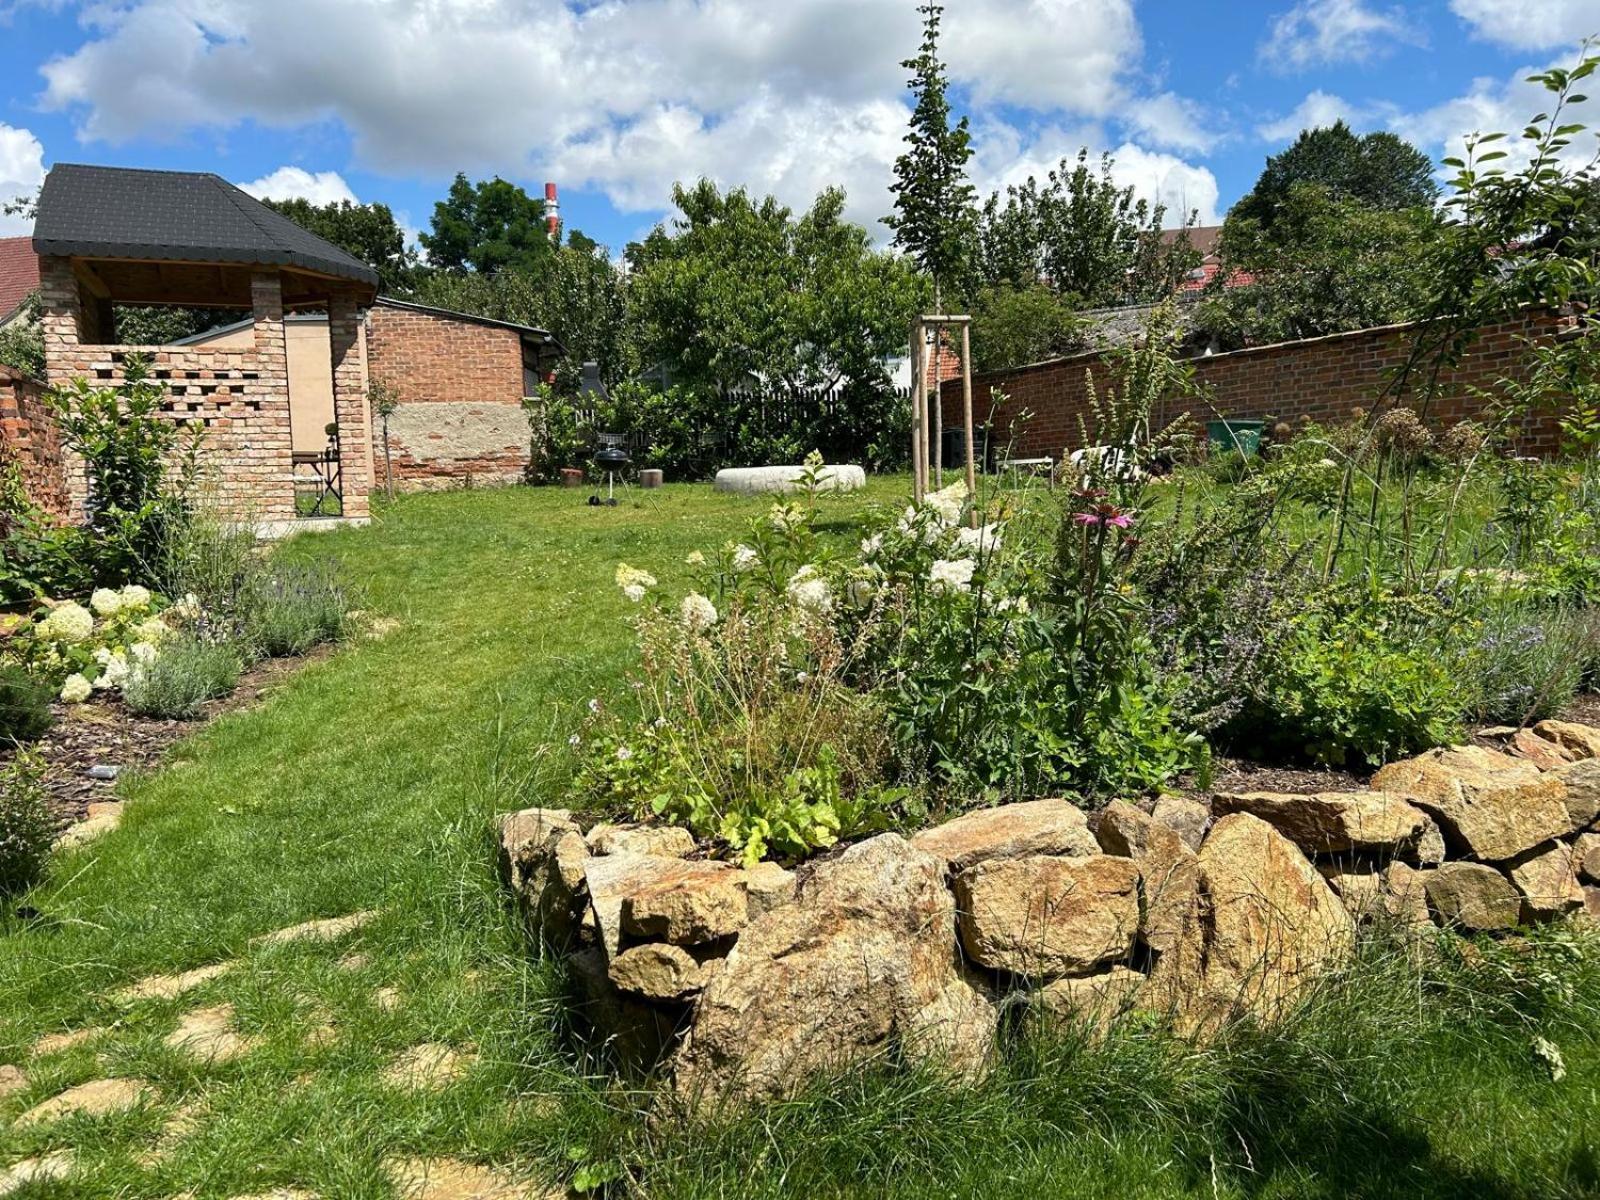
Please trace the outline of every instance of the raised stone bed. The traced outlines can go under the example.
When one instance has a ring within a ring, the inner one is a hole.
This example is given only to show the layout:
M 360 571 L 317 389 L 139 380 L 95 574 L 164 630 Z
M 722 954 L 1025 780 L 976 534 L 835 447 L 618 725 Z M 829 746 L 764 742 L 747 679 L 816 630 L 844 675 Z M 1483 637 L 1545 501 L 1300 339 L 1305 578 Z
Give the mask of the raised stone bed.
M 1600 920 L 1600 730 L 1540 726 L 1518 753 L 1473 746 L 1437 750 L 1382 769 L 1367 792 L 1222 793 L 1207 806 L 1163 797 L 1147 810 L 1119 800 L 1091 817 L 1063 800 L 1043 800 L 970 813 L 916 835 L 883 834 L 791 871 L 767 862 L 749 870 L 701 858 L 683 829 L 602 825 L 584 831 L 566 810 L 531 809 L 502 819 L 500 865 L 533 937 L 567 958 L 581 1014 L 631 1071 L 662 1066 L 671 1094 L 687 1107 L 746 1103 L 786 1095 L 815 1075 L 882 1053 L 932 1062 L 962 1077 L 980 1074 L 993 1061 L 1006 1007 L 1022 1006 L 1028 1026 L 1071 1020 L 1099 1028 L 1130 1008 L 1152 1013 L 1199 1037 L 1244 1014 L 1270 1023 L 1321 973 L 1346 959 L 1361 923 L 1492 932 L 1585 910 Z
M 808 468 L 796 465 L 740 468 L 726 468 L 718 471 L 714 480 L 714 490 L 742 494 L 789 493 L 799 489 Z M 821 468 L 817 477 L 818 486 L 825 491 L 852 491 L 865 487 L 865 472 L 859 465 L 834 465 Z

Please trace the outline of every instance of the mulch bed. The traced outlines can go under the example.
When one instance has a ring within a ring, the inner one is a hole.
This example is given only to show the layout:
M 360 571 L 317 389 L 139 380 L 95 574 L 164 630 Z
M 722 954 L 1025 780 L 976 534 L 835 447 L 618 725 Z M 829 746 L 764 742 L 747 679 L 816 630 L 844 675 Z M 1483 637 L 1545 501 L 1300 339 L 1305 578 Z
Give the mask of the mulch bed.
M 157 767 L 173 745 L 222 714 L 250 706 L 301 667 L 332 654 L 333 646 L 323 646 L 302 657 L 263 660 L 244 673 L 232 695 L 206 703 L 202 715 L 187 721 L 136 716 L 115 699 L 72 705 L 54 704 L 56 724 L 41 738 L 27 747 L 44 761 L 43 783 L 58 831 L 84 818 L 90 803 L 115 799 L 117 780 L 91 778 L 88 771 L 95 767 L 116 767 L 120 776 Z M 16 751 L 0 748 L 0 764 L 10 760 Z

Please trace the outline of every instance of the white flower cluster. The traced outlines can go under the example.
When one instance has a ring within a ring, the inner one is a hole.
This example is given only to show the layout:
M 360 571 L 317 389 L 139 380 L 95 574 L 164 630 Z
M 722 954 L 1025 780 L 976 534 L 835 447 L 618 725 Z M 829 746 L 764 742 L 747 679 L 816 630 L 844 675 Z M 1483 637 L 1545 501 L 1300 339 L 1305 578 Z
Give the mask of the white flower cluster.
M 758 565 L 760 560 L 758 552 L 754 548 L 742 543 L 733 547 L 731 558 L 732 569 L 738 573 L 746 573 L 752 570 Z
M 968 591 L 977 565 L 969 558 L 936 560 L 929 569 L 929 578 L 934 592 L 938 594 Z
M 963 528 L 956 530 L 955 541 L 956 547 L 959 551 L 987 557 L 998 551 L 1002 543 L 999 523 L 982 525 L 976 529 Z
M 136 584 L 129 584 L 119 590 L 103 588 L 94 591 L 90 599 L 90 608 L 102 618 L 108 618 L 124 612 L 138 611 L 148 607 L 154 597 L 148 589 Z
M 147 587 L 131 584 L 119 589 L 99 588 L 92 593 L 86 606 L 73 600 L 55 605 L 33 628 L 34 637 L 47 647 L 47 661 L 80 667 L 67 676 L 58 695 L 66 703 L 82 703 L 94 693 L 121 690 L 132 676 L 157 660 L 159 644 L 172 632 L 164 617 L 148 611 L 156 599 Z
M 786 592 L 791 601 L 804 610 L 821 615 L 831 613 L 833 606 L 833 596 L 827 580 L 821 576 L 813 565 L 807 564 L 797 570 L 786 585 Z
M 615 581 L 627 599 L 635 603 L 643 601 L 649 589 L 657 586 L 657 579 L 649 573 L 623 563 L 618 565 L 615 575 Z
M 94 619 L 90 611 L 80 604 L 70 601 L 55 606 L 35 627 L 34 633 L 41 640 L 58 644 L 73 645 L 86 641 L 93 633 Z
M 702 632 L 714 626 L 718 619 L 717 610 L 709 599 L 700 593 L 692 591 L 681 601 L 680 614 L 684 624 L 691 632 Z

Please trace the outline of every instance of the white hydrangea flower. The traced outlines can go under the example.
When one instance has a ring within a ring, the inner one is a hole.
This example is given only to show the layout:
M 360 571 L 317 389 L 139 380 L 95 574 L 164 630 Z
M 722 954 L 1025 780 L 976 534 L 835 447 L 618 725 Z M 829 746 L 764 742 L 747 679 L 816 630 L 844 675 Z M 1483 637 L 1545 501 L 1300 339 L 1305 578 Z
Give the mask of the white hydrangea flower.
M 141 585 L 130 584 L 121 589 L 120 598 L 120 610 L 141 609 L 148 606 L 153 598 L 151 591 Z
M 118 591 L 108 588 L 99 588 L 94 591 L 90 598 L 89 605 L 93 612 L 104 618 L 112 617 L 122 608 L 123 600 Z
M 913 538 L 926 545 L 931 545 L 938 541 L 942 533 L 942 518 L 932 509 L 910 506 L 905 511 L 897 524 L 898 533 Z
M 685 561 L 687 565 L 696 566 L 703 566 L 706 561 L 704 553 L 698 550 L 694 550 L 686 557 Z
M 680 612 L 684 625 L 693 632 L 702 632 L 717 623 L 718 615 L 713 603 L 700 593 L 691 591 L 683 600 L 680 607 Z
M 967 501 L 967 492 L 965 480 L 954 483 L 941 490 L 928 494 L 925 498 L 925 504 L 934 511 L 946 526 L 955 526 L 959 521 Z
M 970 587 L 976 564 L 970 558 L 937 560 L 933 563 L 929 572 L 929 578 L 935 592 L 939 593 L 967 591 Z
M 755 549 L 742 543 L 735 546 L 732 553 L 731 564 L 734 571 L 740 573 L 744 573 L 754 569 L 759 562 L 759 554 Z
M 201 603 L 197 595 L 191 592 L 184 595 L 172 608 L 173 613 L 181 620 L 194 620 L 199 618 L 203 611 Z
M 636 603 L 642 602 L 648 592 L 642 584 L 627 584 L 622 589 L 624 596 L 630 601 Z
M 864 607 L 868 604 L 877 592 L 877 586 L 875 581 L 867 578 L 852 578 L 848 583 L 846 589 L 846 596 L 850 603 L 857 608 Z
M 987 524 L 976 529 L 962 528 L 956 532 L 956 544 L 959 549 L 981 555 L 991 554 L 998 550 L 1002 543 L 999 524 Z
M 862 541 L 860 547 L 863 556 L 870 558 L 878 554 L 882 547 L 883 541 L 882 533 L 871 535 Z
M 796 505 L 785 503 L 776 503 L 769 513 L 769 521 L 775 529 L 781 532 L 788 532 L 805 521 L 805 512 Z
M 80 673 L 75 673 L 68 676 L 64 682 L 60 694 L 60 699 L 64 702 L 74 704 L 81 703 L 87 700 L 93 691 L 90 683 L 85 676 Z
M 616 569 L 615 581 L 629 600 L 637 603 L 643 600 L 648 589 L 657 586 L 657 579 L 648 572 L 632 567 L 625 563 L 620 563 Z
M 820 576 L 813 565 L 807 564 L 796 571 L 787 584 L 786 591 L 791 601 L 803 609 L 820 614 L 832 612 L 833 597 L 826 579 Z
M 126 656 L 121 650 L 109 654 L 101 660 L 102 668 L 92 685 L 94 690 L 109 690 L 122 687 L 126 682 L 129 675 L 130 666 Z
M 67 644 L 75 644 L 86 640 L 93 632 L 94 619 L 89 610 L 75 602 L 66 602 L 53 608 L 39 624 L 36 630 L 37 636 L 46 641 Z
M 170 632 L 170 628 L 160 615 L 154 615 L 145 618 L 136 624 L 130 632 L 130 636 L 137 641 L 147 643 L 155 643 L 164 639 Z
M 137 666 L 147 666 L 154 662 L 158 656 L 158 651 L 154 642 L 141 640 L 133 643 L 128 649 L 128 656 L 132 665 Z
M 1008 613 L 1015 612 L 1025 616 L 1030 610 L 1029 602 L 1026 596 L 1008 596 L 1000 599 L 995 606 L 995 610 L 1000 613 Z

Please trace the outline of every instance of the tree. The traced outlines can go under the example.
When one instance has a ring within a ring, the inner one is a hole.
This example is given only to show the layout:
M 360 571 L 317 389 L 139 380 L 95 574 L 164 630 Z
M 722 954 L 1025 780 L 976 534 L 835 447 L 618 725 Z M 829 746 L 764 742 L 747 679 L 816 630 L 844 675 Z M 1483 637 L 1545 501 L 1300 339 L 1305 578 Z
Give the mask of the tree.
M 1026 288 L 1043 281 L 1059 295 L 1082 307 L 1090 308 L 1159 300 L 1172 292 L 1187 271 L 1200 262 L 1184 234 L 1164 239 L 1165 206 L 1136 197 L 1132 187 L 1119 187 L 1113 179 L 1114 158 L 1103 154 L 1097 170 L 1091 167 L 1086 147 L 1074 161 L 1063 158 L 1042 186 L 1031 175 L 1023 184 L 1007 188 L 1004 201 L 997 191 L 985 202 L 978 225 L 979 269 L 985 285 L 1010 284 Z
M 575 230 L 555 253 L 547 270 L 537 274 L 511 267 L 489 274 L 458 270 L 434 271 L 419 280 L 410 294 L 421 303 L 548 329 L 569 352 L 558 369 L 561 384 L 572 387 L 583 362 L 596 362 L 603 382 L 611 386 L 637 372 L 640 366 L 624 275 L 611 261 L 605 248 Z
M 1431 160 L 1414 146 L 1389 132 L 1374 132 L 1358 137 L 1342 119 L 1330 127 L 1303 130 L 1291 146 L 1268 160 L 1252 191 L 1237 202 L 1228 216 L 1252 219 L 1266 229 L 1274 224 L 1279 206 L 1285 203 L 1295 185 L 1311 183 L 1324 187 L 1335 200 L 1348 200 L 1372 209 L 1391 211 L 1432 206 L 1439 197 Z
M 937 54 L 942 4 L 930 2 L 918 7 L 924 18 L 924 34 L 919 55 L 900 64 L 914 74 L 908 85 L 916 99 L 905 141 L 909 147 L 895 162 L 894 211 L 884 222 L 894 231 L 894 244 L 904 249 L 934 282 L 936 298 L 941 288 L 955 288 L 965 283 L 972 250 L 976 193 L 966 176 L 966 165 L 972 154 L 968 119 L 964 116 L 952 126 L 944 68 Z
M 1307 338 L 1410 320 L 1421 313 L 1430 289 L 1426 258 L 1443 234 L 1440 218 L 1431 206 L 1387 211 L 1333 193 L 1321 184 L 1301 183 L 1291 188 L 1277 205 L 1272 226 L 1230 213 L 1218 249 L 1223 265 L 1197 315 L 1197 326 L 1227 347 Z M 1251 280 L 1241 286 L 1234 282 L 1241 272 Z
M 692 187 L 674 186 L 673 198 L 682 215 L 629 250 L 632 301 L 637 311 L 644 359 L 665 364 L 679 383 L 720 390 L 742 386 L 754 378 L 785 388 L 827 388 L 842 384 L 883 387 L 887 382 L 885 359 L 902 352 L 906 328 L 926 297 L 926 289 L 901 258 L 873 251 L 866 230 L 843 219 L 844 192 L 829 188 L 798 220 L 771 196 L 756 202 L 743 188 L 723 193 L 703 179 Z
M 401 291 L 410 286 L 416 269 L 416 256 L 406 245 L 404 233 L 389 207 L 383 203 L 360 204 L 345 200 L 318 206 L 302 198 L 262 201 L 270 208 L 311 232 L 342 248 L 375 269 L 380 277 L 380 290 L 389 293 Z
M 555 252 L 547 232 L 543 201 L 530 196 L 524 189 L 500 178 L 472 183 L 458 173 L 445 199 L 435 203 L 430 232 L 419 235 L 433 265 L 442 269 L 471 270 L 486 274 L 507 268 L 539 274 L 549 267 Z
M 974 369 L 986 371 L 1006 369 L 1085 349 L 1084 323 L 1055 291 L 1042 283 L 1020 284 L 1003 283 L 978 289 L 972 303 Z

